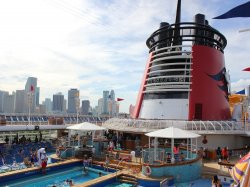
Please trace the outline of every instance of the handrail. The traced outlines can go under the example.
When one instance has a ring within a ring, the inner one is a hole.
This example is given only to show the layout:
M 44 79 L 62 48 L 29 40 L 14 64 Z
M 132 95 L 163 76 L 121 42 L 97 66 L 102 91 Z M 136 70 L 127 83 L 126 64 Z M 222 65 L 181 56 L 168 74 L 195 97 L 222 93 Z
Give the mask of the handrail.
M 70 155 L 73 156 L 73 148 L 71 146 L 70 148 L 66 148 L 65 150 L 61 152 L 60 157 L 61 159 L 62 157 L 61 156 L 64 152 L 65 154 L 65 158 L 67 158 L 66 153 L 67 151 L 71 149 L 72 154 Z
M 116 180 L 117 178 L 117 173 L 119 165 L 124 161 L 125 161 L 125 158 L 122 158 L 118 163 L 118 165 L 117 163 L 115 170 L 116 168 Z

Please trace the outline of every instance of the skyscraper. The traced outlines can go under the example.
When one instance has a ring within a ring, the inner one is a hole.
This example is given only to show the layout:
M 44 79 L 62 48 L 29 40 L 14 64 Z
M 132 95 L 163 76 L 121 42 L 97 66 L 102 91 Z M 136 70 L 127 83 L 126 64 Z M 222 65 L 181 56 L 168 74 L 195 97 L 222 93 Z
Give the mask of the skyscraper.
M 12 95 L 6 94 L 4 96 L 4 104 L 3 109 L 4 107 L 4 113 L 14 113 L 15 111 L 15 94 L 13 91 Z
M 30 108 L 30 112 L 34 112 L 35 111 L 36 103 L 36 98 L 37 94 L 36 96 L 37 84 L 37 78 L 33 77 L 28 77 L 25 87 L 25 112 L 28 112 Z
M 90 101 L 88 100 L 83 100 L 82 103 L 82 109 L 81 113 L 84 115 L 88 115 L 90 111 Z
M 52 112 L 52 102 L 50 98 L 45 98 L 44 105 L 45 105 L 45 109 L 46 113 L 48 113 Z
M 103 109 L 102 113 L 105 114 L 109 114 L 108 103 L 109 95 L 109 91 L 103 91 Z
M 56 112 L 63 112 L 64 104 L 64 95 L 63 97 L 62 93 L 56 93 L 58 94 L 54 94 L 53 97 L 53 111 Z
M 0 89 L 0 112 L 2 112 L 3 114 L 4 110 L 4 96 L 10 94 L 6 91 L 1 91 Z
M 108 109 L 110 117 L 116 116 L 117 112 L 117 104 L 115 98 L 115 94 L 114 90 L 111 90 L 110 93 L 108 103 Z
M 99 98 L 101 99 L 98 99 L 98 104 L 97 111 L 97 115 L 99 115 L 103 114 L 103 98 Z
M 77 109 L 78 110 L 80 106 L 78 105 L 80 105 L 79 100 L 79 90 L 75 89 L 70 89 L 68 92 L 68 113 L 77 113 Z
M 39 106 L 39 102 L 40 92 L 40 87 L 37 87 L 35 92 L 36 98 L 36 106 Z
M 23 113 L 25 112 L 25 108 L 24 108 L 26 103 L 25 102 L 25 92 L 26 94 L 25 90 L 16 90 L 16 94 L 15 105 L 15 112 L 18 113 Z

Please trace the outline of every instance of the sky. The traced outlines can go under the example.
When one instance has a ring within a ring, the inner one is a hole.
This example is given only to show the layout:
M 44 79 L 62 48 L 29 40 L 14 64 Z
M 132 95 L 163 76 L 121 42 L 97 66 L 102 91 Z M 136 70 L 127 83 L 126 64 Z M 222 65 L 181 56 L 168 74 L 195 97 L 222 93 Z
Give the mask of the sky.
M 76 88 L 80 90 L 80 98 L 90 100 L 92 106 L 97 105 L 98 99 L 102 97 L 102 90 L 115 90 L 116 96 L 125 100 L 120 103 L 120 112 L 128 112 L 129 104 L 135 104 L 143 73 L 148 56 L 148 49 L 145 43 L 147 39 L 159 26 L 160 22 L 174 23 L 177 0 L 48 0 L 0 0 L 0 89 L 11 92 L 17 90 L 24 89 L 25 84 L 28 77 L 37 77 L 40 90 L 40 102 L 46 98 L 52 98 L 53 94 L 61 92 L 67 97 L 67 93 L 70 88 Z M 250 73 L 241 70 L 250 66 L 250 32 L 239 32 L 239 30 L 250 28 L 250 18 L 235 18 L 223 20 L 214 20 L 213 18 L 240 4 L 247 2 L 246 0 L 228 0 L 224 1 L 218 0 L 182 0 L 182 21 L 192 21 L 195 14 L 200 13 L 205 14 L 210 25 L 224 34 L 228 42 L 225 52 L 226 67 L 230 74 L 232 90 L 238 91 L 250 85 Z

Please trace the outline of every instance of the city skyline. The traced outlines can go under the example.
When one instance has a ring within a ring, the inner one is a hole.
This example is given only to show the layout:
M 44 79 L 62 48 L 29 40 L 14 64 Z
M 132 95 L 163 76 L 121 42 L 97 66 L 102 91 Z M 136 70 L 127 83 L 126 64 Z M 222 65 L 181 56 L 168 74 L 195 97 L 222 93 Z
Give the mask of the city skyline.
M 8 91 L 0 90 L 0 113 L 15 113 L 20 114 L 24 113 L 29 114 L 76 114 L 89 115 L 100 116 L 104 115 L 113 116 L 117 116 L 119 112 L 119 101 L 124 100 L 121 98 L 116 99 L 114 90 L 108 91 L 109 90 L 104 90 L 101 98 L 98 99 L 98 104 L 97 106 L 92 104 L 90 106 L 90 100 L 81 100 L 79 96 L 80 96 L 80 92 L 78 89 L 74 88 L 69 89 L 67 95 L 65 95 L 60 92 L 53 94 L 52 98 L 46 98 L 40 102 L 40 87 L 38 87 L 39 83 L 38 79 L 35 77 L 28 77 L 24 87 L 24 89 L 14 91 L 10 94 Z M 99 100 L 103 101 L 99 104 Z
M 55 93 L 61 92 L 66 96 L 69 89 L 74 88 L 80 90 L 80 100 L 90 100 L 92 107 L 96 106 L 103 90 L 116 90 L 116 96 L 125 99 L 120 105 L 121 112 L 128 112 L 130 104 L 135 104 L 148 55 L 148 50 L 145 44 L 146 40 L 159 25 L 163 21 L 173 23 L 175 18 L 176 1 L 168 1 L 158 0 L 153 2 L 149 1 L 98 1 L 59 1 L 55 0 L 47 1 L 39 1 L 25 0 L 21 2 L 13 0 L 0 2 L 0 25 L 1 29 L 0 36 L 0 63 L 3 70 L 0 80 L 0 89 L 10 92 L 23 89 L 23 85 L 28 77 L 38 77 L 40 90 L 40 102 L 47 98 L 52 98 Z M 247 29 L 249 18 L 236 18 L 224 20 L 213 20 L 212 18 L 221 14 L 236 6 L 246 2 L 242 0 L 236 1 L 231 0 L 223 2 L 215 0 L 209 2 L 195 0 L 191 3 L 186 0 L 182 0 L 182 20 L 192 22 L 194 14 L 199 13 L 205 14 L 211 25 L 227 37 L 228 44 L 225 50 L 225 62 L 231 76 L 232 86 L 232 91 L 238 91 L 250 85 L 249 73 L 241 70 L 249 66 L 248 57 L 250 42 L 245 39 L 250 37 L 250 32 L 239 33 L 238 30 Z

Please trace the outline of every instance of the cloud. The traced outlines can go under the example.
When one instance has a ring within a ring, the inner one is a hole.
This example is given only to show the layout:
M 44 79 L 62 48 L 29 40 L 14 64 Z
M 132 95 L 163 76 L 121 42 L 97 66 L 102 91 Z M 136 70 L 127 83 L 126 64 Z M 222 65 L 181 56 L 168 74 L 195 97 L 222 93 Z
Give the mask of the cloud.
M 81 0 L 70 1 L 62 0 L 26 0 L 20 1 L 16 0 L 0 1 L 0 63 L 1 67 L 0 86 L 0 90 L 14 91 L 18 89 L 23 89 L 27 78 L 31 76 L 37 77 L 41 93 L 41 100 L 61 91 L 67 99 L 67 93 L 70 88 L 78 88 L 82 99 L 90 99 L 92 107 L 96 105 L 98 100 L 102 95 L 102 91 L 114 89 L 117 96 L 125 99 L 120 105 L 121 111 L 128 112 L 129 104 L 135 104 L 137 95 L 148 56 L 148 49 L 145 43 L 148 37 L 159 27 L 161 21 L 173 23 L 175 19 L 176 1 L 155 0 L 139 0 L 135 1 L 129 0 L 116 1 L 110 0 L 106 1 L 96 0 L 85 1 Z M 237 26 L 243 29 L 247 21 L 226 20 L 224 23 L 210 19 L 221 13 L 222 9 L 218 5 L 222 1 L 214 0 L 209 2 L 197 0 L 191 1 L 183 0 L 182 5 L 182 21 L 192 21 L 195 13 L 204 13 L 209 22 L 221 31 L 228 39 L 228 45 L 225 51 L 226 68 L 230 70 L 232 83 L 235 88 L 243 84 L 237 81 L 247 79 L 249 74 L 240 71 L 248 65 L 248 52 L 250 42 L 245 38 L 249 38 L 249 33 L 239 34 Z M 232 6 L 232 2 L 224 2 L 225 6 Z M 246 80 L 244 84 L 249 84 Z
M 249 87 L 250 83 L 250 79 L 241 79 L 237 81 L 232 83 L 231 85 L 232 89 L 232 92 L 236 91 L 237 92 L 241 90 L 246 89 Z

